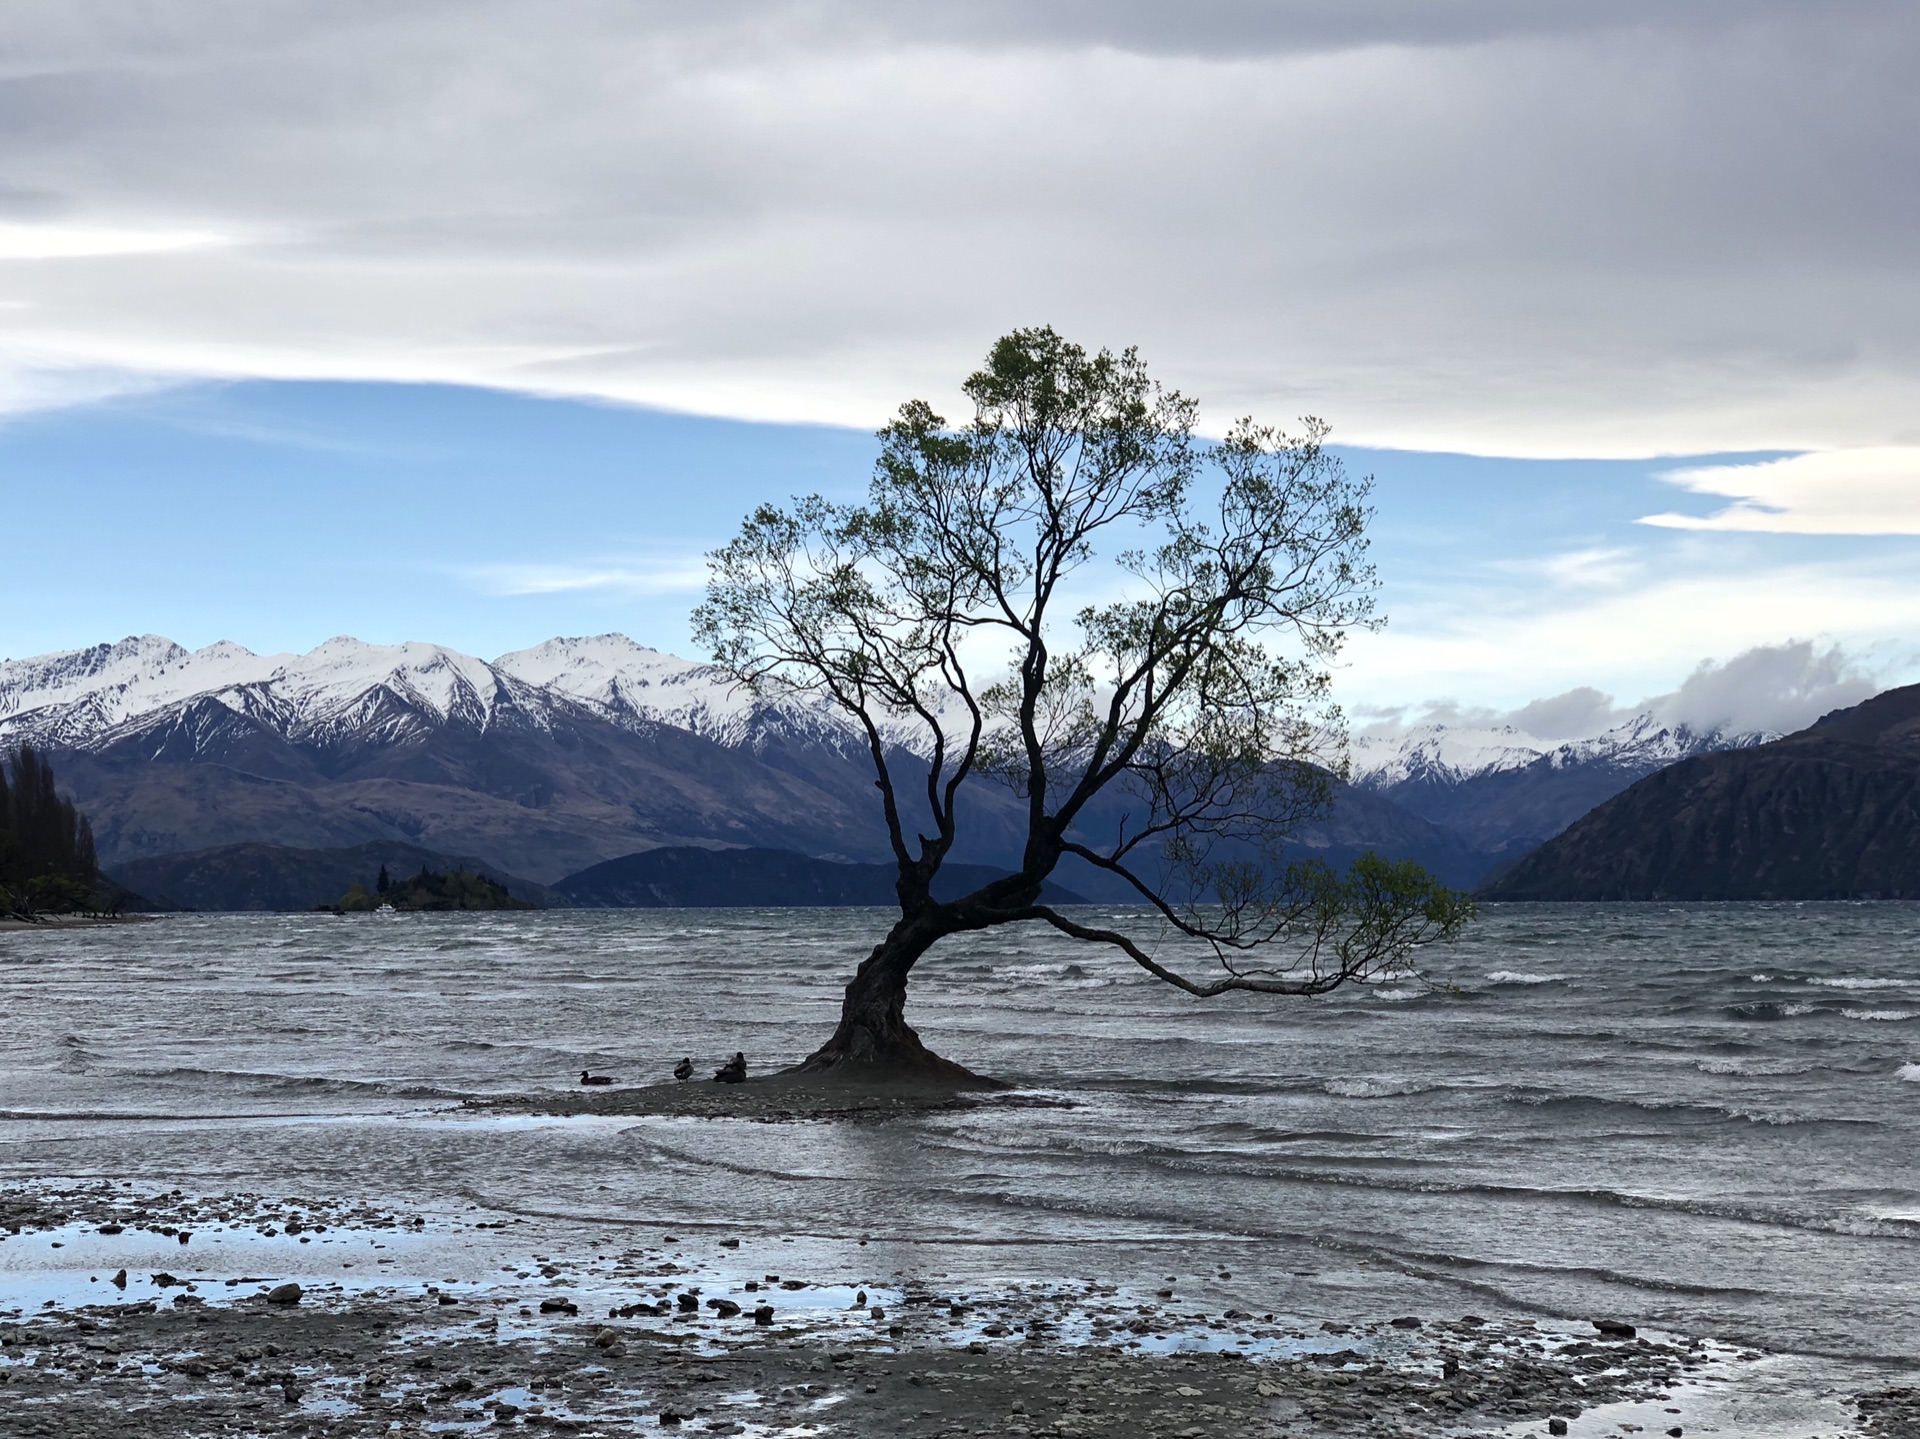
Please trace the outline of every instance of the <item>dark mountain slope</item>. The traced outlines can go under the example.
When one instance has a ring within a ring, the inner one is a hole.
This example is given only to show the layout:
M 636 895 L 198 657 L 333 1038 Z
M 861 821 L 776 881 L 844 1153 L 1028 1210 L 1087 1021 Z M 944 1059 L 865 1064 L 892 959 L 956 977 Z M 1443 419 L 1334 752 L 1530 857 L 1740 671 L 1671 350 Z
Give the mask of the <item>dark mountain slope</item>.
M 371 890 L 383 865 L 398 879 L 426 869 L 441 872 L 465 869 L 499 881 L 513 897 L 541 907 L 560 902 L 552 891 L 473 859 L 441 854 L 412 845 L 387 841 L 342 848 L 306 849 L 259 843 L 244 843 L 132 861 L 116 870 L 111 877 L 142 895 L 158 908 L 203 911 L 304 911 L 336 901 L 354 883 Z
M 1425 818 L 1385 796 L 1349 785 L 1336 785 L 1328 812 L 1299 828 L 1289 849 L 1289 859 L 1320 858 L 1341 870 L 1369 849 L 1394 860 L 1413 859 L 1450 887 L 1471 888 L 1485 874 L 1491 859 L 1449 828 Z M 1077 870 L 1068 882 L 1079 884 Z
M 1446 783 L 1429 777 L 1412 779 L 1381 791 L 1387 798 L 1427 820 L 1456 832 L 1474 848 L 1496 854 L 1519 854 L 1533 848 L 1640 779 L 1652 767 L 1632 768 L 1597 762 L 1573 767 L 1557 763 L 1554 756 L 1545 756 L 1523 767 L 1489 772 Z
M 247 843 L 328 851 L 376 843 L 411 845 L 439 856 L 478 856 L 491 867 L 546 883 L 610 858 L 660 846 L 755 846 L 860 862 L 883 862 L 888 853 L 869 761 L 800 735 L 762 734 L 751 744 L 727 745 L 668 724 L 617 725 L 586 711 L 553 704 L 536 713 L 502 696 L 486 725 L 421 714 L 395 691 L 366 695 L 353 727 L 292 738 L 280 717 L 203 697 L 59 758 L 74 797 L 94 818 L 102 863 L 120 873 L 139 860 Z M 1424 863 L 1449 883 L 1468 886 L 1484 872 L 1485 860 L 1454 835 L 1377 795 L 1342 787 L 1329 815 L 1302 828 L 1298 850 L 1343 865 L 1368 848 Z M 979 784 L 963 801 L 957 862 L 1009 866 L 1022 852 L 1024 816 L 1019 798 L 1006 788 Z M 921 767 L 910 754 L 893 756 L 909 829 L 927 827 L 914 811 Z M 1129 800 L 1103 795 L 1086 814 L 1089 835 L 1112 834 Z M 1062 878 L 1096 900 L 1132 897 L 1118 882 L 1090 871 Z
M 642 846 L 693 841 L 767 844 L 864 859 L 881 858 L 871 779 L 824 748 L 781 765 L 667 725 L 627 730 L 585 713 L 535 720 L 503 708 L 485 730 L 465 724 L 419 724 L 381 745 L 355 733 L 338 742 L 290 740 L 249 715 L 206 700 L 167 714 L 96 749 L 62 755 L 63 768 L 82 804 L 102 815 L 98 845 L 109 869 L 137 859 L 243 842 L 326 849 L 380 841 L 414 844 L 438 854 L 476 855 L 513 872 L 549 880 Z
M 1754 748 L 1693 757 L 1647 777 L 1582 819 L 1486 887 L 1486 898 L 1511 900 L 1920 898 L 1920 687 L 1910 685 L 1825 717 L 1809 729 Z

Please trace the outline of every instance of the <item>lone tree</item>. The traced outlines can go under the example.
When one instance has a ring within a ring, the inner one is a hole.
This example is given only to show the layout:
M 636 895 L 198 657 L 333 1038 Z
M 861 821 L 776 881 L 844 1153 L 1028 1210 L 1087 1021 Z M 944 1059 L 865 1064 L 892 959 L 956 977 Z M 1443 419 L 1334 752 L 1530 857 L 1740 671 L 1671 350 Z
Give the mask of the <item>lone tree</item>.
M 1198 998 L 1238 991 L 1306 997 L 1403 968 L 1421 945 L 1458 934 L 1471 906 L 1415 865 L 1365 856 L 1345 871 L 1289 857 L 1287 839 L 1327 804 L 1345 753 L 1339 715 L 1328 701 L 1328 667 L 1349 630 L 1373 626 L 1374 573 L 1365 559 L 1368 482 L 1349 479 L 1315 419 L 1298 438 L 1243 420 L 1218 444 L 1194 438 L 1195 402 L 1152 381 L 1134 350 L 1091 355 L 1046 327 L 1007 334 L 964 386 L 974 417 L 953 426 L 921 401 L 909 402 L 885 429 L 867 503 L 845 506 L 816 496 L 755 510 L 734 540 L 710 556 L 710 583 L 695 626 L 721 666 L 755 689 L 790 687 L 827 697 L 865 736 L 897 871 L 900 916 L 848 983 L 839 1027 L 802 1070 L 873 1065 L 961 1082 L 974 1076 L 927 1050 L 903 1015 L 913 967 L 947 935 L 1034 922 L 1121 951 L 1152 976 Z M 961 801 L 989 784 L 1009 785 L 1025 828 L 1019 870 L 956 899 L 937 900 L 933 886 L 967 819 Z M 1140 925 L 1091 925 L 1040 901 L 1043 884 L 1068 855 L 1123 882 L 1144 906 Z M 1075 603 L 1087 570 L 1104 542 L 1124 580 L 1120 599 Z

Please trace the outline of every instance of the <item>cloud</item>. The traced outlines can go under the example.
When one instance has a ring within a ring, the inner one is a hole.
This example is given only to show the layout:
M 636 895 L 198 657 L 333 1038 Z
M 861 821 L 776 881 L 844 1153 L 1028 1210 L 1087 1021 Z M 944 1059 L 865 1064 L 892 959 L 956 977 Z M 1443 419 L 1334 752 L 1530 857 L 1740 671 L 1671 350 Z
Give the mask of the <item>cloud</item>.
M 93 257 L 155 254 L 216 248 L 234 243 L 230 237 L 207 231 L 114 229 L 67 225 L 0 222 L 0 261 L 75 259 Z
M 1792 640 L 1780 644 L 1756 646 L 1725 661 L 1701 660 L 1675 690 L 1625 705 L 1587 684 L 1506 711 L 1439 700 L 1415 710 L 1399 709 L 1367 726 L 1369 735 L 1395 738 L 1418 726 L 1437 723 L 1453 728 L 1512 729 L 1533 740 L 1555 743 L 1592 737 L 1645 714 L 1664 726 L 1686 726 L 1698 732 L 1785 734 L 1804 728 L 1828 712 L 1860 703 L 1883 688 L 1877 665 L 1839 645 Z
M 537 563 L 484 564 L 466 567 L 461 573 L 489 593 L 506 596 L 537 596 L 600 592 L 631 595 L 650 595 L 697 592 L 704 588 L 708 576 L 704 563 L 697 559 L 668 560 L 656 565 L 637 565 L 627 562 L 541 564 Z
M 1829 711 L 1858 704 L 1883 688 L 1863 659 L 1836 645 L 1818 646 L 1809 641 L 1791 641 L 1777 645 L 1757 647 L 1722 663 L 1703 661 L 1672 694 L 1658 697 L 1642 705 L 1666 723 L 1682 723 L 1700 731 L 1787 733 L 1804 728 Z
M 1560 695 L 1533 701 L 1502 717 L 1503 721 L 1528 734 L 1554 740 L 1572 739 L 1600 733 L 1620 721 L 1611 697 L 1590 686 L 1579 686 Z
M 1838 556 L 1786 561 L 1747 542 L 1737 553 L 1709 550 L 1707 537 L 1686 536 L 1672 549 L 1648 556 L 1642 575 L 1608 590 L 1490 585 L 1464 578 L 1453 590 L 1431 593 L 1420 607 L 1394 603 L 1395 621 L 1383 632 L 1353 637 L 1339 683 L 1344 702 L 1354 706 L 1402 704 L 1408 695 L 1469 695 L 1503 713 L 1539 697 L 1594 684 L 1618 696 L 1673 694 L 1705 655 L 1731 656 L 1782 644 L 1781 636 L 1806 637 L 1822 653 L 1836 644 L 1884 685 L 1920 677 L 1920 654 L 1910 637 L 1920 631 L 1920 587 L 1913 583 L 1914 556 L 1907 544 L 1862 553 L 1857 541 Z M 1736 543 L 1731 537 L 1711 537 L 1717 548 Z
M 1567 4 L 1529 0 L 1148 4 L 1145 0 L 673 5 L 660 0 L 292 0 L 193 7 L 16 0 L 0 82 L 0 209 L 8 225 L 123 238 L 49 258 L 0 258 L 1 374 L 57 369 L 161 375 L 439 380 L 597 396 L 752 418 L 874 424 L 909 394 L 947 400 L 993 334 L 1043 320 L 1094 343 L 1139 343 L 1158 369 L 1208 402 L 1210 419 L 1326 413 L 1346 440 L 1485 453 L 1598 455 L 1866 447 L 1912 439 L 1910 396 L 1920 376 L 1920 189 L 1896 182 L 1920 162 L 1920 11 L 1881 3 Z M 221 244 L 134 245 L 136 236 L 226 236 Z
M 1669 471 L 1661 477 L 1697 493 L 1731 497 L 1737 502 L 1705 517 L 1666 513 L 1644 517 L 1641 523 L 1669 528 L 1833 535 L 1920 534 L 1920 446 L 1891 446 L 1805 454 L 1756 464 L 1699 467 Z

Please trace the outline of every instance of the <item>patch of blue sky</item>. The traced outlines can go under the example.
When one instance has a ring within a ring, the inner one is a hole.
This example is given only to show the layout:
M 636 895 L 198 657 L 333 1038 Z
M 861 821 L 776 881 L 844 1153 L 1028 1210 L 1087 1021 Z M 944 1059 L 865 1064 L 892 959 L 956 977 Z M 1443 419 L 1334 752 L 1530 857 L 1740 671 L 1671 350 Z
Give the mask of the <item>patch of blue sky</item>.
M 13 418 L 0 427 L 0 482 L 12 542 L 0 579 L 0 653 L 16 657 L 152 631 L 193 646 L 230 638 L 258 651 L 303 650 L 337 633 L 374 641 L 430 639 L 488 657 L 556 635 L 621 630 L 660 648 L 693 653 L 687 614 L 700 594 L 703 552 L 728 537 L 752 505 L 812 490 L 850 499 L 863 491 L 877 446 L 871 433 L 835 427 L 759 424 L 451 386 L 252 381 L 196 385 Z M 1830 635 L 1858 644 L 1891 643 L 1913 615 L 1876 613 L 1873 584 L 1845 603 L 1810 604 L 1797 631 L 1793 611 L 1756 613 L 1746 596 L 1777 572 L 1819 591 L 1826 570 L 1903 580 L 1920 551 L 1913 539 L 1693 532 L 1640 524 L 1651 513 L 1709 514 L 1727 502 L 1660 479 L 1671 469 L 1772 458 L 1750 455 L 1631 461 L 1541 461 L 1347 449 L 1351 469 L 1376 476 L 1374 542 L 1390 629 L 1355 646 L 1345 689 L 1360 708 L 1451 697 L 1506 706 L 1584 682 L 1624 694 L 1671 686 L 1695 662 L 1753 644 Z M 1684 613 L 1637 601 L 1665 591 Z M 1572 617 L 1556 642 L 1554 617 Z

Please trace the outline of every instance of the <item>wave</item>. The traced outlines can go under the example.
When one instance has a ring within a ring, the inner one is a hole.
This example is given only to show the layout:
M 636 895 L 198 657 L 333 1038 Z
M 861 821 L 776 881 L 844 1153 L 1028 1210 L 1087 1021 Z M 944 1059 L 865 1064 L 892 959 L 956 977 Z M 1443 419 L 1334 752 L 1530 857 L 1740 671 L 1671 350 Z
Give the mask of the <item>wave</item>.
M 1848 1126 L 1875 1125 L 1874 1120 L 1829 1116 L 1800 1114 L 1774 1109 L 1760 1109 L 1702 1101 L 1617 1097 L 1560 1092 L 1514 1090 L 1504 1095 L 1504 1102 L 1539 1108 L 1592 1108 L 1607 1110 L 1624 1108 L 1651 1115 L 1691 1116 L 1709 1120 L 1746 1122 L 1778 1127 L 1827 1124 Z
M 1862 1010 L 1849 1009 L 1840 1011 L 1846 1019 L 1881 1022 L 1900 1022 L 1920 1018 L 1920 1010 Z
M 1826 1012 L 1821 1005 L 1807 1002 L 1793 1003 L 1770 1001 L 1757 1001 L 1726 1006 L 1724 1011 L 1731 1019 L 1773 1021 Z
M 1085 1151 L 1076 1146 L 1070 1151 L 1216 1179 L 1253 1178 L 1405 1196 L 1444 1196 L 1531 1205 L 1571 1205 L 1608 1210 L 1648 1211 L 1778 1230 L 1886 1241 L 1906 1245 L 1920 1238 L 1920 1219 L 1867 1212 L 1801 1212 L 1699 1196 L 1639 1194 L 1596 1186 L 1555 1187 L 1414 1177 L 1388 1169 L 1371 1169 L 1357 1157 L 1342 1157 L 1321 1168 L 1292 1164 L 1245 1165 L 1243 1157 L 1146 1149 L 1114 1154 L 1103 1150 Z M 1074 1197 L 1025 1191 L 967 1191 L 936 1185 L 928 1191 L 968 1202 L 1067 1212 L 1120 1214 L 1133 1219 L 1144 1217 L 1137 1201 L 1123 1194 L 1101 1196 L 1096 1186 L 1080 1186 Z M 1755 1294 L 1760 1290 L 1674 1284 L 1676 1292 Z M 1577 1273 L 1602 1271 L 1546 1265 L 1540 1272 Z
M 1792 1076 L 1807 1073 L 1820 1067 L 1812 1061 L 1756 1058 L 1710 1058 L 1697 1061 L 1696 1068 L 1701 1072 L 1709 1074 L 1766 1077 Z
M 1435 1087 L 1422 1081 L 1389 1076 L 1354 1076 L 1329 1079 L 1320 1086 L 1329 1095 L 1348 1098 L 1385 1098 L 1406 1096 L 1428 1092 Z
M 296 1075 L 257 1071 L 237 1071 L 188 1066 L 154 1069 L 135 1068 L 116 1071 L 121 1074 L 144 1079 L 237 1081 L 253 1087 L 255 1091 L 288 1091 L 366 1093 L 396 1098 L 427 1099 L 460 1099 L 469 1097 L 468 1091 L 453 1091 L 422 1084 L 397 1084 L 391 1081 L 357 1079 L 338 1076 Z
M 1491 983 L 1501 985 L 1520 985 L 1527 986 L 1566 981 L 1572 977 L 1562 974 L 1542 974 L 1502 970 L 1487 974 L 1486 979 Z
M 1033 963 L 989 964 L 971 966 L 974 972 L 1001 980 L 1045 983 L 1052 988 L 1087 989 L 1113 987 L 1133 980 L 1133 974 L 1107 975 L 1091 973 L 1078 963 Z
M 1906 1063 L 1895 1073 L 1898 1079 L 1909 1082 L 1920 1083 L 1920 1063 Z
M 1273 1145 L 1309 1142 L 1328 1143 L 1378 1143 L 1385 1137 L 1370 1131 L 1338 1129 L 1278 1130 L 1240 1121 L 1223 1121 L 1200 1126 L 1195 1132 L 1228 1142 L 1237 1141 L 1247 1144 Z
M 1836 978 L 1810 978 L 1807 982 L 1816 986 L 1852 990 L 1873 990 L 1908 989 L 1916 987 L 1915 981 L 1897 979 L 1840 977 Z

